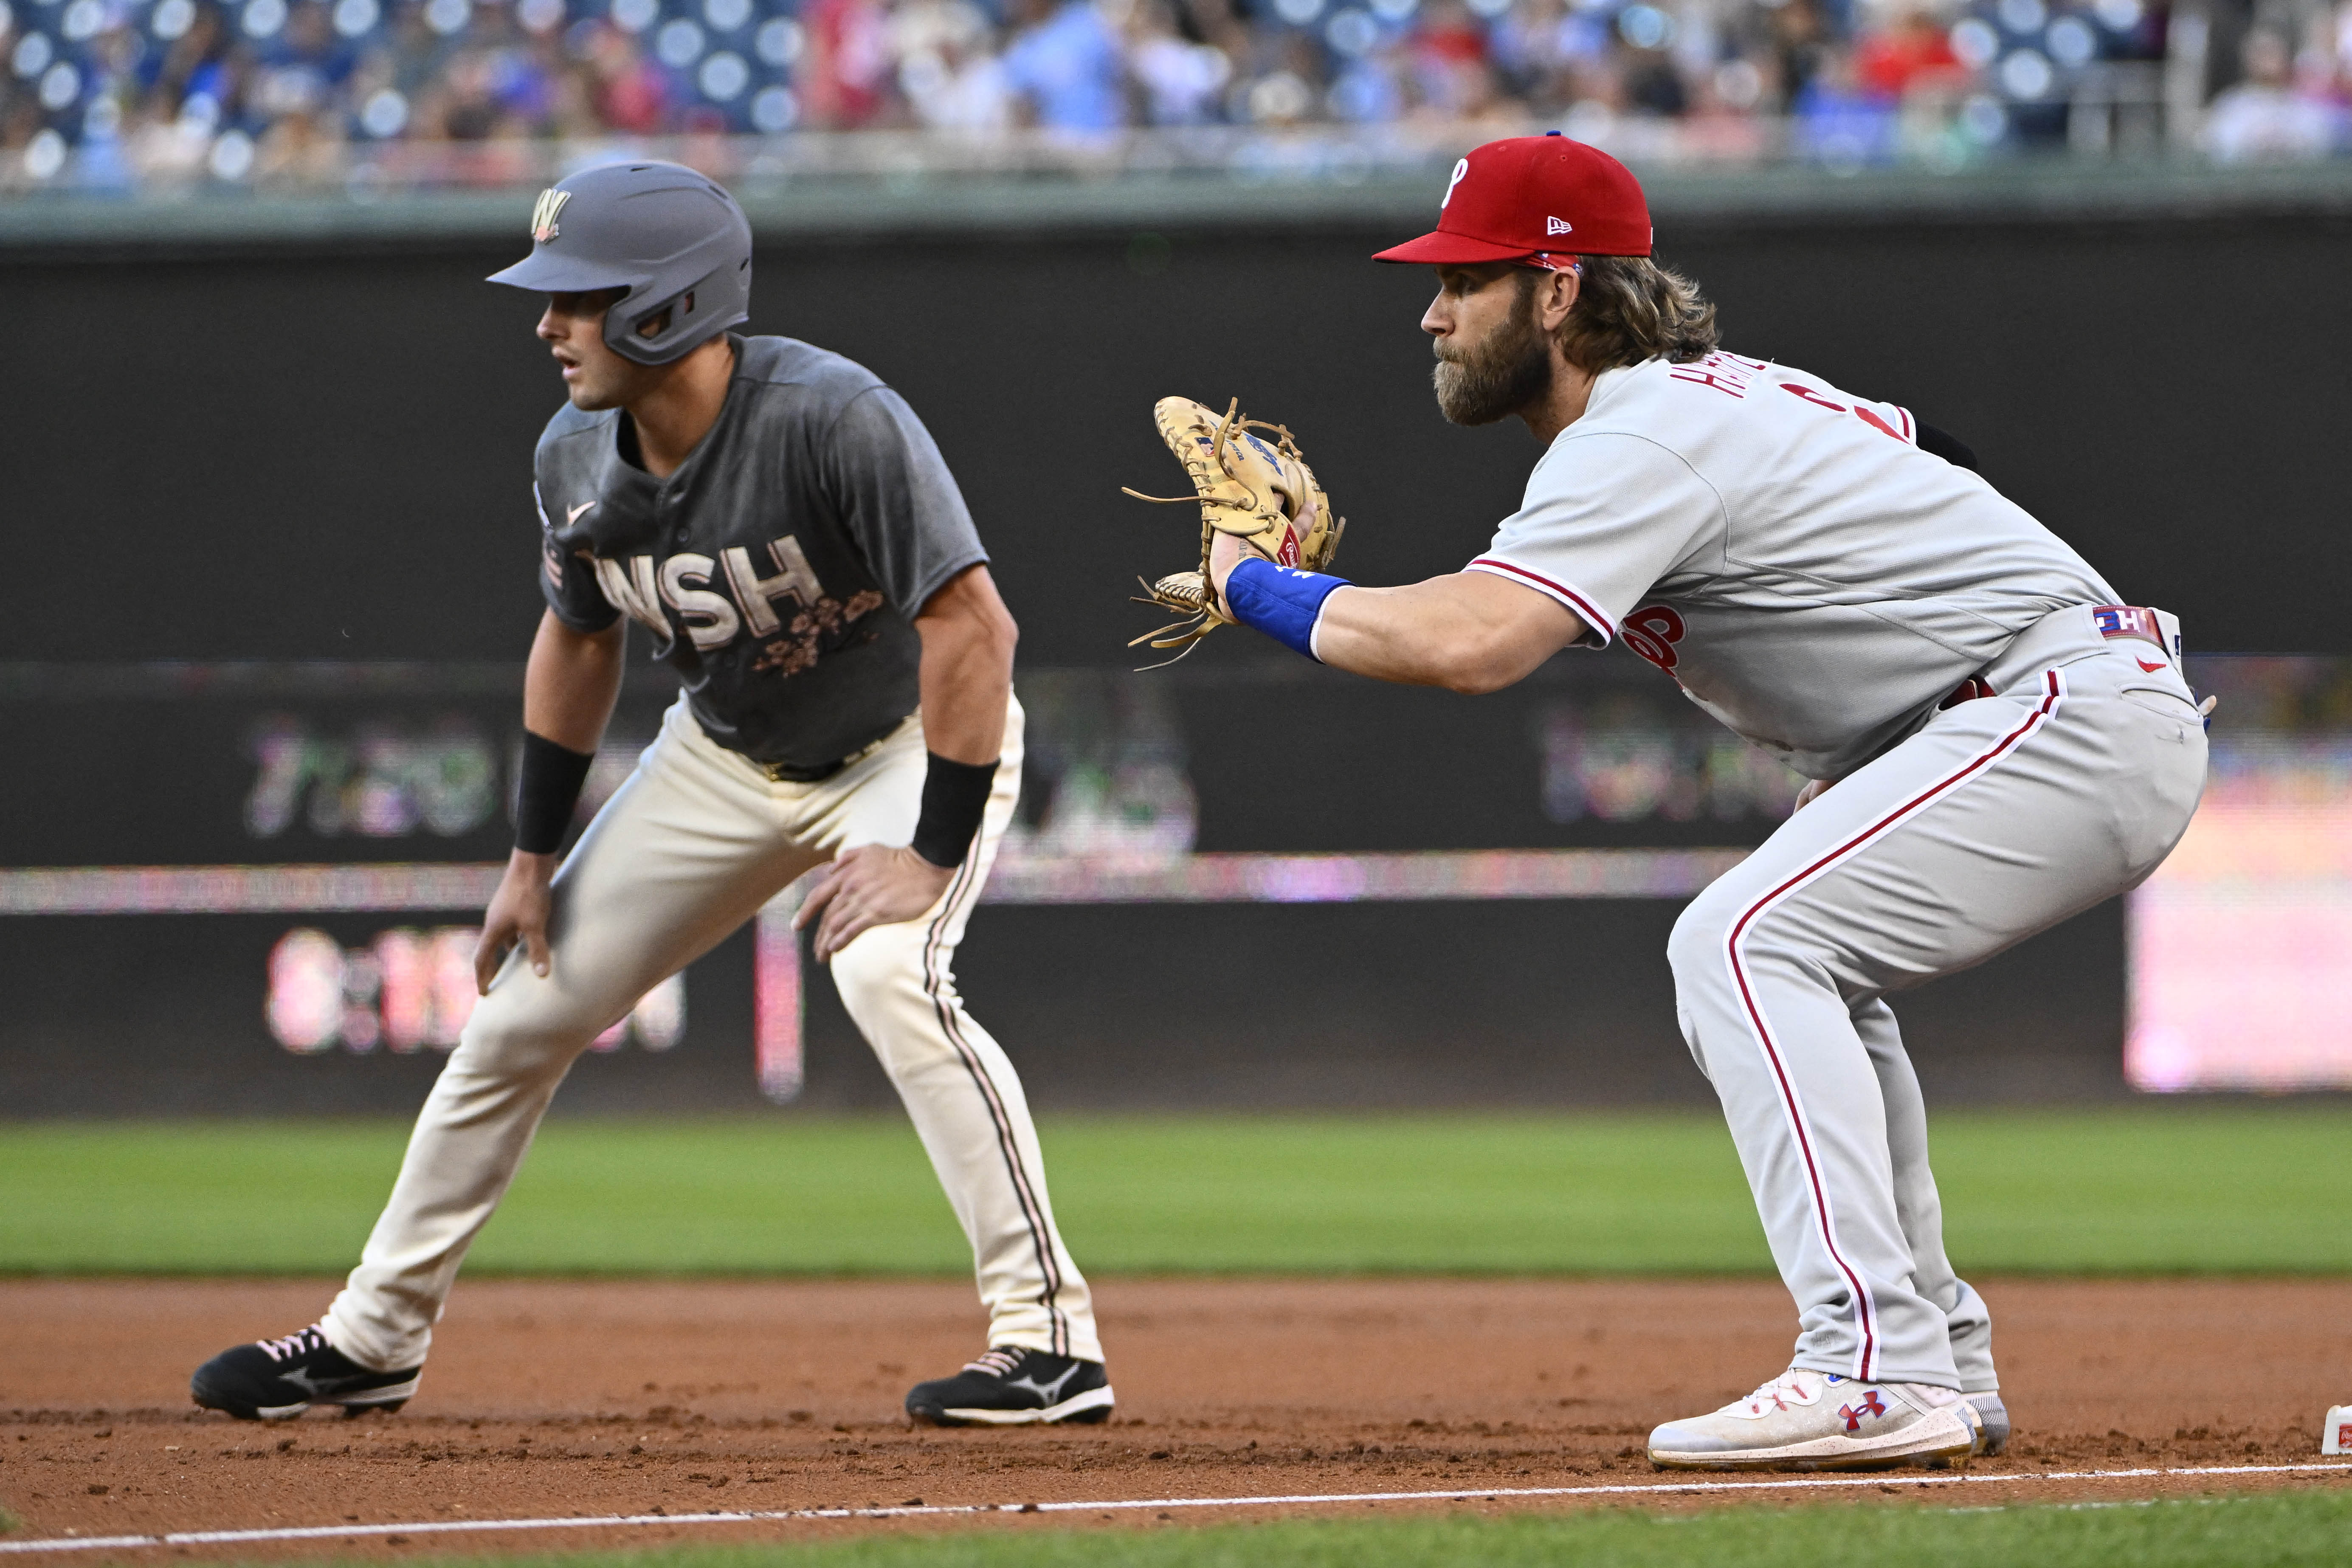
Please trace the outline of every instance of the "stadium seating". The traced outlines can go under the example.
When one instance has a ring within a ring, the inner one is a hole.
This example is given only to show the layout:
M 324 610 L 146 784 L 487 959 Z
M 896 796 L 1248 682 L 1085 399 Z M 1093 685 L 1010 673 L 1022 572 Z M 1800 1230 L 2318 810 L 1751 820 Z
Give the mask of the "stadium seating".
M 897 133 L 895 160 L 949 160 L 991 144 L 1045 144 L 1132 162 L 1227 158 L 1234 128 L 1334 139 L 1401 132 L 1447 142 L 1549 127 L 1652 157 L 1738 162 L 1788 156 L 1843 167 L 1899 161 L 1947 167 L 2021 150 L 2126 156 L 2199 145 L 2219 159 L 2321 156 L 2352 148 L 2352 3 L 2226 40 L 2243 74 L 2205 110 L 2222 40 L 2195 14 L 2170 24 L 2161 0 L 1978 0 L 1941 10 L 1843 0 L 0 0 L 0 182 L 10 189 L 331 184 L 366 179 L 482 184 L 523 184 L 598 151 L 680 137 L 785 142 L 839 132 Z

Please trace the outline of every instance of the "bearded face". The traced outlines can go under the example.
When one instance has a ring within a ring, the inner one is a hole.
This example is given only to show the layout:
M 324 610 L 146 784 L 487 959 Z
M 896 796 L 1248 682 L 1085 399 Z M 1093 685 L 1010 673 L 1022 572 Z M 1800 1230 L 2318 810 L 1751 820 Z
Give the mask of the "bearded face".
M 1479 342 L 1467 343 L 1440 338 L 1433 346 L 1438 362 L 1432 374 L 1435 395 L 1444 418 L 1462 426 L 1484 426 L 1516 413 L 1549 393 L 1554 371 L 1549 344 L 1538 321 L 1532 273 L 1514 279 L 1517 296 L 1511 315 Z

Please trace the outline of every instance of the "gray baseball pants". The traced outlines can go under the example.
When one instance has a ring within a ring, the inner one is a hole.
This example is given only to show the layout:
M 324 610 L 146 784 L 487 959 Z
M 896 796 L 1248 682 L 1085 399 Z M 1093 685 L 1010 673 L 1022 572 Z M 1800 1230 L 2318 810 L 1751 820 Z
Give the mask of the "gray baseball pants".
M 1997 695 L 1938 710 L 1922 730 L 1823 793 L 1687 907 L 1669 944 L 1682 1027 L 1694 1056 L 1719 1095 L 1780 1272 L 1800 1310 L 1794 1365 L 1825 1373 L 1979 1392 L 1998 1387 L 1987 1307 L 1947 1258 L 1921 1092 L 1885 995 L 1977 963 L 2145 879 L 2185 832 L 2205 779 L 2206 735 L 2184 680 L 2149 642 L 2100 637 L 2086 607 L 2059 611 L 2023 634 L 1984 676 Z
M 629 779 L 597 815 L 555 877 L 550 975 L 540 978 L 515 951 L 475 1010 L 422 1110 L 391 1198 L 323 1324 L 330 1342 L 358 1363 L 384 1371 L 420 1364 L 467 1248 L 503 1196 L 557 1088 L 580 1053 L 652 987 L 716 945 L 803 872 L 856 845 L 908 843 L 919 815 L 928 755 L 919 718 L 910 718 L 872 753 L 821 783 L 778 783 L 708 738 L 681 700 Z M 916 921 L 868 929 L 835 955 L 830 966 L 843 1002 L 896 1086 L 974 1252 L 979 1291 L 990 1316 L 989 1342 L 1101 1360 L 1087 1287 L 1057 1235 L 1023 1087 L 1000 1046 L 967 1015 L 953 984 L 951 960 L 1018 799 L 1024 719 L 1016 700 L 1009 709 L 1001 763 L 976 843 L 937 906 Z

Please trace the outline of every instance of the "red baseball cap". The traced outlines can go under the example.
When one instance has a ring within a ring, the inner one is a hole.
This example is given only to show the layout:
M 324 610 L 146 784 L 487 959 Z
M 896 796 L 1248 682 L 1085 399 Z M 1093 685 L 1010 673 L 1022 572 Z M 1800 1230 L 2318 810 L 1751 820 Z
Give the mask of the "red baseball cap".
M 1553 133 L 1495 141 L 1474 149 L 1454 168 L 1436 231 L 1376 254 L 1373 259 L 1385 262 L 1460 264 L 1523 259 L 1540 254 L 1648 256 L 1654 247 L 1651 219 L 1640 184 L 1622 163 L 1594 147 Z

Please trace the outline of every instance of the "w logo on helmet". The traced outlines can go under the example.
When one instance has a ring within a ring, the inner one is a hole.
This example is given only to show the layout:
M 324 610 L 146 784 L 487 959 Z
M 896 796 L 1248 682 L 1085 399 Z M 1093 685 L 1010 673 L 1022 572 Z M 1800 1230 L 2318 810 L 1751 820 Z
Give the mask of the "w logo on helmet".
M 535 243 L 545 243 L 560 236 L 559 215 L 571 197 L 572 192 L 551 187 L 541 192 L 533 207 L 530 233 Z

